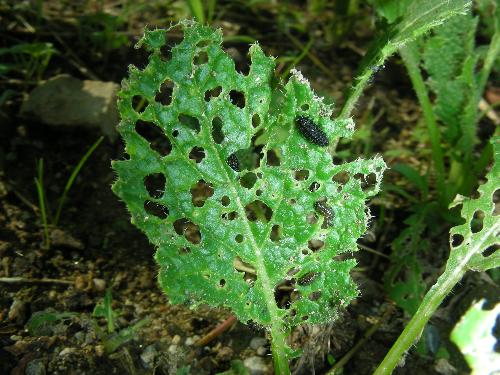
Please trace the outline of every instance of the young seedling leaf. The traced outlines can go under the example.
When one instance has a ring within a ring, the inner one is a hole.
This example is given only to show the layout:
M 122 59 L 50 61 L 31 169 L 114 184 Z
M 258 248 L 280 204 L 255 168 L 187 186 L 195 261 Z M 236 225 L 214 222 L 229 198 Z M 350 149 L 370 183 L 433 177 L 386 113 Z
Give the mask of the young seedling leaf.
M 148 64 L 142 71 L 132 66 L 119 94 L 120 132 L 125 141 L 128 160 L 114 161 L 113 166 L 119 176 L 112 189 L 127 204 L 133 223 L 143 231 L 157 248 L 156 259 L 160 267 L 159 282 L 172 303 L 206 304 L 229 308 L 243 322 L 251 321 L 270 328 L 274 335 L 300 323 L 324 323 L 334 318 L 336 310 L 357 296 L 357 290 L 349 274 L 356 261 L 339 259 L 338 255 L 355 251 L 357 239 L 365 232 L 370 215 L 364 201 L 378 192 L 385 165 L 380 157 L 335 166 L 326 147 L 312 142 L 298 130 L 297 119 L 303 116 L 309 118 L 331 142 L 352 134 L 354 127 L 352 120 L 330 120 L 332 109 L 313 93 L 308 81 L 296 70 L 286 84 L 276 83 L 274 77 L 274 59 L 265 55 L 257 43 L 250 47 L 251 68 L 248 75 L 237 73 L 233 59 L 221 49 L 222 33 L 189 21 L 179 23 L 184 33 L 183 41 L 171 49 L 171 59 L 167 60 L 161 53 L 166 40 L 166 30 L 147 31 L 139 44 L 151 51 Z M 154 150 L 154 142 L 135 130 L 144 124 L 152 130 L 158 130 L 171 147 L 163 155 Z M 171 100 L 167 106 L 154 99 L 166 81 L 173 86 Z M 315 210 L 318 201 L 329 206 L 333 213 L 328 219 Z M 138 111 L 132 103 L 140 99 L 147 104 Z

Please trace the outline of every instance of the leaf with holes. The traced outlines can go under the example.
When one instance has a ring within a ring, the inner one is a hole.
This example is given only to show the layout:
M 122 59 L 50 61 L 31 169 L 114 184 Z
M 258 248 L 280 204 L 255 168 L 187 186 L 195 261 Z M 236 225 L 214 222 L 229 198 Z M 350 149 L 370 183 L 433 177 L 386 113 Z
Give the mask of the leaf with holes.
M 265 55 L 257 43 L 250 47 L 251 68 L 247 75 L 237 72 L 233 61 L 221 48 L 222 32 L 185 20 L 178 25 L 184 33 L 183 41 L 171 49 L 171 59 L 165 59 L 166 30 L 146 31 L 140 43 L 151 52 L 148 65 L 142 70 L 132 66 L 119 94 L 120 132 L 125 141 L 128 160 L 114 161 L 113 166 L 119 176 L 112 189 L 127 204 L 133 223 L 143 231 L 157 248 L 156 259 L 160 267 L 159 282 L 172 303 L 206 304 L 229 308 L 243 322 L 251 321 L 270 329 L 277 372 L 287 373 L 286 331 L 301 323 L 323 323 L 333 319 L 338 308 L 346 305 L 358 295 L 349 273 L 356 262 L 342 254 L 357 250 L 356 241 L 365 231 L 370 215 L 364 201 L 378 192 L 385 165 L 382 159 L 360 160 L 336 166 L 327 148 L 312 141 L 299 130 L 300 118 L 308 118 L 332 144 L 340 137 L 350 136 L 355 128 L 351 120 L 331 120 L 332 109 L 313 93 L 307 80 L 296 70 L 286 84 L 276 83 L 274 77 L 275 60 Z M 164 100 L 164 88 L 168 88 L 168 101 Z
M 454 271 L 464 267 L 477 271 L 483 271 L 500 266 L 500 253 L 498 249 L 500 245 L 500 218 L 498 205 L 500 188 L 500 137 L 493 137 L 491 141 L 493 145 L 495 162 L 487 177 L 487 182 L 478 188 L 479 194 L 478 199 L 473 199 L 457 196 L 452 206 L 462 205 L 461 214 L 465 220 L 464 224 L 452 228 L 450 232 L 450 245 L 452 249 L 446 268 Z

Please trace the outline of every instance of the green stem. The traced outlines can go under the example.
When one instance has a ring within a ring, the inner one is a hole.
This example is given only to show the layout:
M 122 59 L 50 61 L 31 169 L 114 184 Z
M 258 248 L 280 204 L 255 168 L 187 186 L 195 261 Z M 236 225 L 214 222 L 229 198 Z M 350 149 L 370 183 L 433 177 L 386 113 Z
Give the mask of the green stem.
M 104 138 L 102 135 L 90 148 L 80 160 L 73 170 L 69 178 L 68 179 L 62 194 L 60 198 L 53 224 L 57 226 L 67 195 L 73 184 L 78 174 L 83 166 L 87 160 L 91 155 L 96 148 L 97 148 Z
M 356 77 L 354 85 L 350 90 L 348 94 L 347 99 L 338 117 L 341 119 L 346 119 L 350 117 L 353 110 L 356 104 L 364 90 L 366 85 L 368 84 L 373 73 L 372 68 L 366 68 L 361 74 Z
M 436 176 L 437 191 L 439 195 L 439 199 L 441 203 L 446 204 L 447 202 L 446 196 L 445 175 L 444 159 L 441 144 L 441 137 L 437 123 L 423 78 L 419 66 L 419 56 L 417 46 L 415 42 L 410 42 L 399 50 L 404 63 L 408 71 L 412 84 L 422 108 L 425 121 L 427 125 L 431 145 L 433 162 Z
M 479 74 L 479 78 L 478 83 L 479 83 L 478 92 L 481 93 L 481 97 L 486 85 L 489 76 L 492 68 L 497 57 L 500 52 L 500 30 L 497 30 L 493 36 L 486 55 L 483 66 Z
M 276 324 L 271 325 L 271 347 L 273 358 L 274 366 L 274 370 L 276 375 L 289 375 L 290 372 L 287 355 L 285 351 L 286 345 L 284 328 L 281 322 L 277 320 Z
M 403 331 L 384 359 L 373 374 L 376 375 L 391 374 L 393 370 L 398 364 L 404 354 L 419 338 L 425 326 L 430 318 L 454 286 L 458 283 L 465 273 L 465 268 L 459 268 L 442 274 L 436 283 L 427 293 L 415 314 Z

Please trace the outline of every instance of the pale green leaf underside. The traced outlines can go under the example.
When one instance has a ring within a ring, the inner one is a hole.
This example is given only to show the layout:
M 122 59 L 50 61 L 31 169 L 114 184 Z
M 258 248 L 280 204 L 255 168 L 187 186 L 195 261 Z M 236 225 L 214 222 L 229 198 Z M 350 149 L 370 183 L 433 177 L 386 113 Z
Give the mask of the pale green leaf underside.
M 172 49 L 172 58 L 166 61 L 159 50 L 165 43 L 165 30 L 147 31 L 140 43 L 151 51 L 149 62 L 143 71 L 131 66 L 129 79 L 124 81 L 119 95 L 120 129 L 130 160 L 114 161 L 113 166 L 119 176 L 112 190 L 127 203 L 133 221 L 157 248 L 156 259 L 160 267 L 160 284 L 173 303 L 203 303 L 230 308 L 239 319 L 269 326 L 273 319 L 284 319 L 290 326 L 301 322 L 318 323 L 330 320 L 339 306 L 347 305 L 358 293 L 349 275 L 355 261 L 337 259 L 339 254 L 357 250 L 356 241 L 365 232 L 369 214 L 365 205 L 366 198 L 377 193 L 385 165 L 381 158 L 358 160 L 342 165 L 334 165 L 327 149 L 308 142 L 298 132 L 294 120 L 300 115 L 306 115 L 317 122 L 327 134 L 330 142 L 353 133 L 353 121 L 330 121 L 331 109 L 315 96 L 308 84 L 296 71 L 285 86 L 273 84 L 275 60 L 265 55 L 257 44 L 250 47 L 251 68 L 247 76 L 236 72 L 233 60 L 221 49 L 222 33 L 187 21 L 181 24 L 185 39 Z M 150 143 L 134 130 L 138 120 L 147 121 L 160 129 L 172 146 L 167 156 L 161 156 L 150 147 Z M 162 174 L 167 182 L 161 194 L 152 196 L 143 180 L 153 174 Z M 155 97 L 164 81 L 173 82 L 172 101 L 167 105 L 156 102 Z M 324 200 L 335 211 L 329 226 L 323 225 L 324 217 L 315 211 L 314 203 Z M 291 305 L 281 306 L 275 299 L 275 290 L 294 288 Z M 200 183 L 214 192 L 200 204 L 193 198 L 192 189 Z M 147 204 L 162 204 L 168 214 L 158 217 L 147 212 Z M 235 172 L 226 161 L 234 152 L 240 158 L 241 172 Z M 244 95 L 244 108 L 232 103 L 230 96 L 232 89 Z M 180 115 L 193 117 L 199 121 L 199 128 L 186 126 L 179 119 Z M 213 119 L 221 118 L 223 140 L 213 135 Z M 251 148 L 260 160 L 257 166 L 245 161 L 245 151 Z M 139 95 L 147 104 L 143 111 L 133 110 L 132 98 Z M 324 241 L 324 246 L 318 250 L 309 249 L 310 240 Z M 334 179 L 341 171 L 351 178 L 341 184 Z M 361 185 L 368 174 L 373 178 L 368 189 Z M 219 86 L 221 93 L 212 97 L 206 94 Z M 268 210 L 259 210 L 250 204 L 256 201 Z M 205 157 L 192 158 L 194 147 Z M 179 223 L 192 222 L 179 229 Z M 199 58 L 206 53 L 207 61 Z
M 469 308 L 465 315 L 461 318 L 460 322 L 456 325 L 451 334 L 451 339 L 460 349 L 468 363 L 472 369 L 474 374 L 492 374 L 500 368 L 500 355 L 495 351 L 496 339 L 493 332 L 500 310 L 500 304 L 496 304 L 493 309 L 481 309 L 485 304 L 485 300 L 481 300 Z

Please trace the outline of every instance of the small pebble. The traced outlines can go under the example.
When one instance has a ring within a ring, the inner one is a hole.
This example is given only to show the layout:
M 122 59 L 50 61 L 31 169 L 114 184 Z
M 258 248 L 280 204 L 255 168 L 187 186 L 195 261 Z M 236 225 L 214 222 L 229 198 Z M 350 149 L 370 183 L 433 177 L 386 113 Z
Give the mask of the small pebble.
M 175 335 L 172 339 L 172 344 L 177 345 L 181 342 L 181 337 L 179 335 Z
M 42 359 L 35 359 L 31 361 L 26 365 L 26 366 L 24 374 L 27 375 L 44 375 L 46 374 L 46 370 L 45 365 Z
M 223 346 L 218 352 L 216 356 L 216 360 L 219 361 L 224 362 L 228 362 L 233 356 L 233 351 L 230 347 L 226 346 Z
M 96 345 L 94 349 L 97 357 L 102 357 L 104 354 L 104 346 L 102 345 Z
M 256 350 L 261 347 L 267 345 L 267 339 L 262 337 L 254 337 L 250 342 L 250 347 L 255 350 Z
M 171 354 L 179 354 L 177 353 L 178 349 L 178 346 L 174 344 L 173 344 L 169 346 L 168 351 Z
M 190 337 L 186 338 L 185 345 L 187 346 L 191 346 L 195 344 L 200 338 L 198 335 L 197 335 Z
M 262 347 L 257 348 L 256 353 L 260 356 L 265 356 L 267 354 L 268 350 L 265 346 L 260 346 Z
M 8 320 L 12 322 L 14 322 L 20 325 L 25 323 L 26 317 L 26 305 L 23 301 L 19 299 L 15 299 L 11 305 L 8 314 Z
M 71 354 L 75 352 L 76 350 L 77 349 L 70 347 L 66 347 L 68 348 L 64 348 L 59 354 L 59 356 L 63 356 Z
M 261 357 L 256 356 L 252 356 L 244 360 L 244 365 L 248 370 L 250 375 L 263 375 L 268 373 L 268 369 L 264 361 Z
M 98 278 L 94 278 L 93 281 L 94 286 L 97 291 L 104 291 L 106 287 L 106 281 L 103 279 Z
M 144 350 L 140 355 L 141 361 L 144 368 L 148 370 L 156 368 L 155 367 L 155 358 L 157 357 L 158 353 L 156 349 L 154 344 L 150 344 L 152 345 L 147 346 Z

